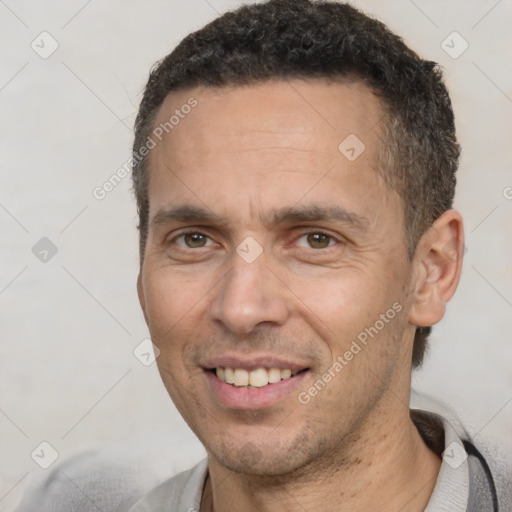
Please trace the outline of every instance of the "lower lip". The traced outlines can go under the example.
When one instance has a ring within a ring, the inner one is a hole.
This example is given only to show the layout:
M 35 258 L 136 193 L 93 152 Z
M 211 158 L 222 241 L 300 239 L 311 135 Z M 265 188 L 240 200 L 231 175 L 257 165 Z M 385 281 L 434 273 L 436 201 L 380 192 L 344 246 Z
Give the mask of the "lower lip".
M 239 387 L 223 382 L 212 371 L 205 371 L 210 387 L 216 399 L 226 407 L 244 410 L 251 410 L 271 407 L 290 394 L 299 386 L 309 371 L 305 370 L 287 379 L 258 388 L 249 388 Z

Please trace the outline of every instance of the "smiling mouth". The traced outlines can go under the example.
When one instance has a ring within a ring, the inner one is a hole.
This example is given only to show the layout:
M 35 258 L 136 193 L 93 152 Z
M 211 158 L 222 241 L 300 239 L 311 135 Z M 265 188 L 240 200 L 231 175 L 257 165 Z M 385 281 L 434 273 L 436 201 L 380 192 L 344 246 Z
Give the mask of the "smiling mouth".
M 249 371 L 241 368 L 223 367 L 219 367 L 208 370 L 216 375 L 219 380 L 234 387 L 250 389 L 257 389 L 278 383 L 282 380 L 286 380 L 291 378 L 298 374 L 309 370 L 309 367 L 299 371 L 293 371 L 287 368 L 259 368 Z

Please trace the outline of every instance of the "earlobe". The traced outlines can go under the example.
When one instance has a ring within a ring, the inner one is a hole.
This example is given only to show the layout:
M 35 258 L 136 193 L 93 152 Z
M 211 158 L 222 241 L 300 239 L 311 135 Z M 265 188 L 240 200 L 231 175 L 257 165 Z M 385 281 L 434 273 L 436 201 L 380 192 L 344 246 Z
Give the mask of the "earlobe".
M 146 323 L 147 325 L 148 323 L 148 318 L 146 312 L 146 306 L 144 292 L 142 280 L 142 269 L 139 273 L 137 280 L 137 290 L 139 301 L 140 304 L 143 312 Z
M 464 238 L 462 216 L 455 210 L 448 210 L 437 219 L 432 226 L 422 237 L 418 246 L 413 264 L 414 268 L 414 276 L 412 294 L 412 303 L 409 315 L 409 321 L 413 324 L 419 326 L 432 326 L 441 320 L 444 315 L 447 303 L 453 295 L 459 283 L 464 252 Z

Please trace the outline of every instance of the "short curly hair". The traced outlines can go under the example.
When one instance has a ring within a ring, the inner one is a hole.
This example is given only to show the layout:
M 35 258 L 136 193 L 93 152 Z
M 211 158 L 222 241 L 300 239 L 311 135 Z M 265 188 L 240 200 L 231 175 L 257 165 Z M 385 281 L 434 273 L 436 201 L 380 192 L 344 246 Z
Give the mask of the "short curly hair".
M 460 148 L 457 142 L 451 102 L 438 64 L 422 59 L 382 23 L 369 17 L 350 5 L 336 2 L 303 0 L 270 0 L 265 2 L 244 6 L 222 15 L 199 30 L 185 37 L 178 46 L 152 69 L 135 122 L 135 138 L 133 148 L 133 181 L 139 216 L 140 257 L 142 265 L 147 236 L 149 204 L 148 189 L 148 156 L 141 157 L 141 149 L 154 129 L 155 120 L 160 107 L 169 92 L 201 86 L 245 85 L 269 80 L 306 79 L 359 79 L 380 99 L 385 113 L 381 123 L 382 142 L 377 163 L 378 171 L 389 186 L 398 192 L 404 203 L 404 233 L 408 254 L 412 260 L 420 237 L 443 212 L 451 208 L 454 196 Z M 413 367 L 421 366 L 431 327 L 417 327 L 413 350 Z

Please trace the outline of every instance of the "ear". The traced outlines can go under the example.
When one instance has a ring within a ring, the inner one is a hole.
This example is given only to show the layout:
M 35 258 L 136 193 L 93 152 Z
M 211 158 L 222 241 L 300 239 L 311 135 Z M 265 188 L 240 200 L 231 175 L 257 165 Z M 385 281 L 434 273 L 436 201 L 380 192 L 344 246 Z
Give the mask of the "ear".
M 146 313 L 146 305 L 143 285 L 142 280 L 142 268 L 141 268 L 138 275 L 137 282 L 137 289 L 139 301 L 140 304 L 143 312 L 146 323 L 147 325 L 148 323 L 148 317 Z
M 421 238 L 417 248 L 413 263 L 412 298 L 412 305 L 409 312 L 409 321 L 416 326 L 432 326 L 441 320 L 446 310 L 446 304 L 452 297 L 459 283 L 464 252 L 464 243 L 463 222 L 460 213 L 455 210 L 450 210 L 445 212 L 436 220 L 432 226 Z

